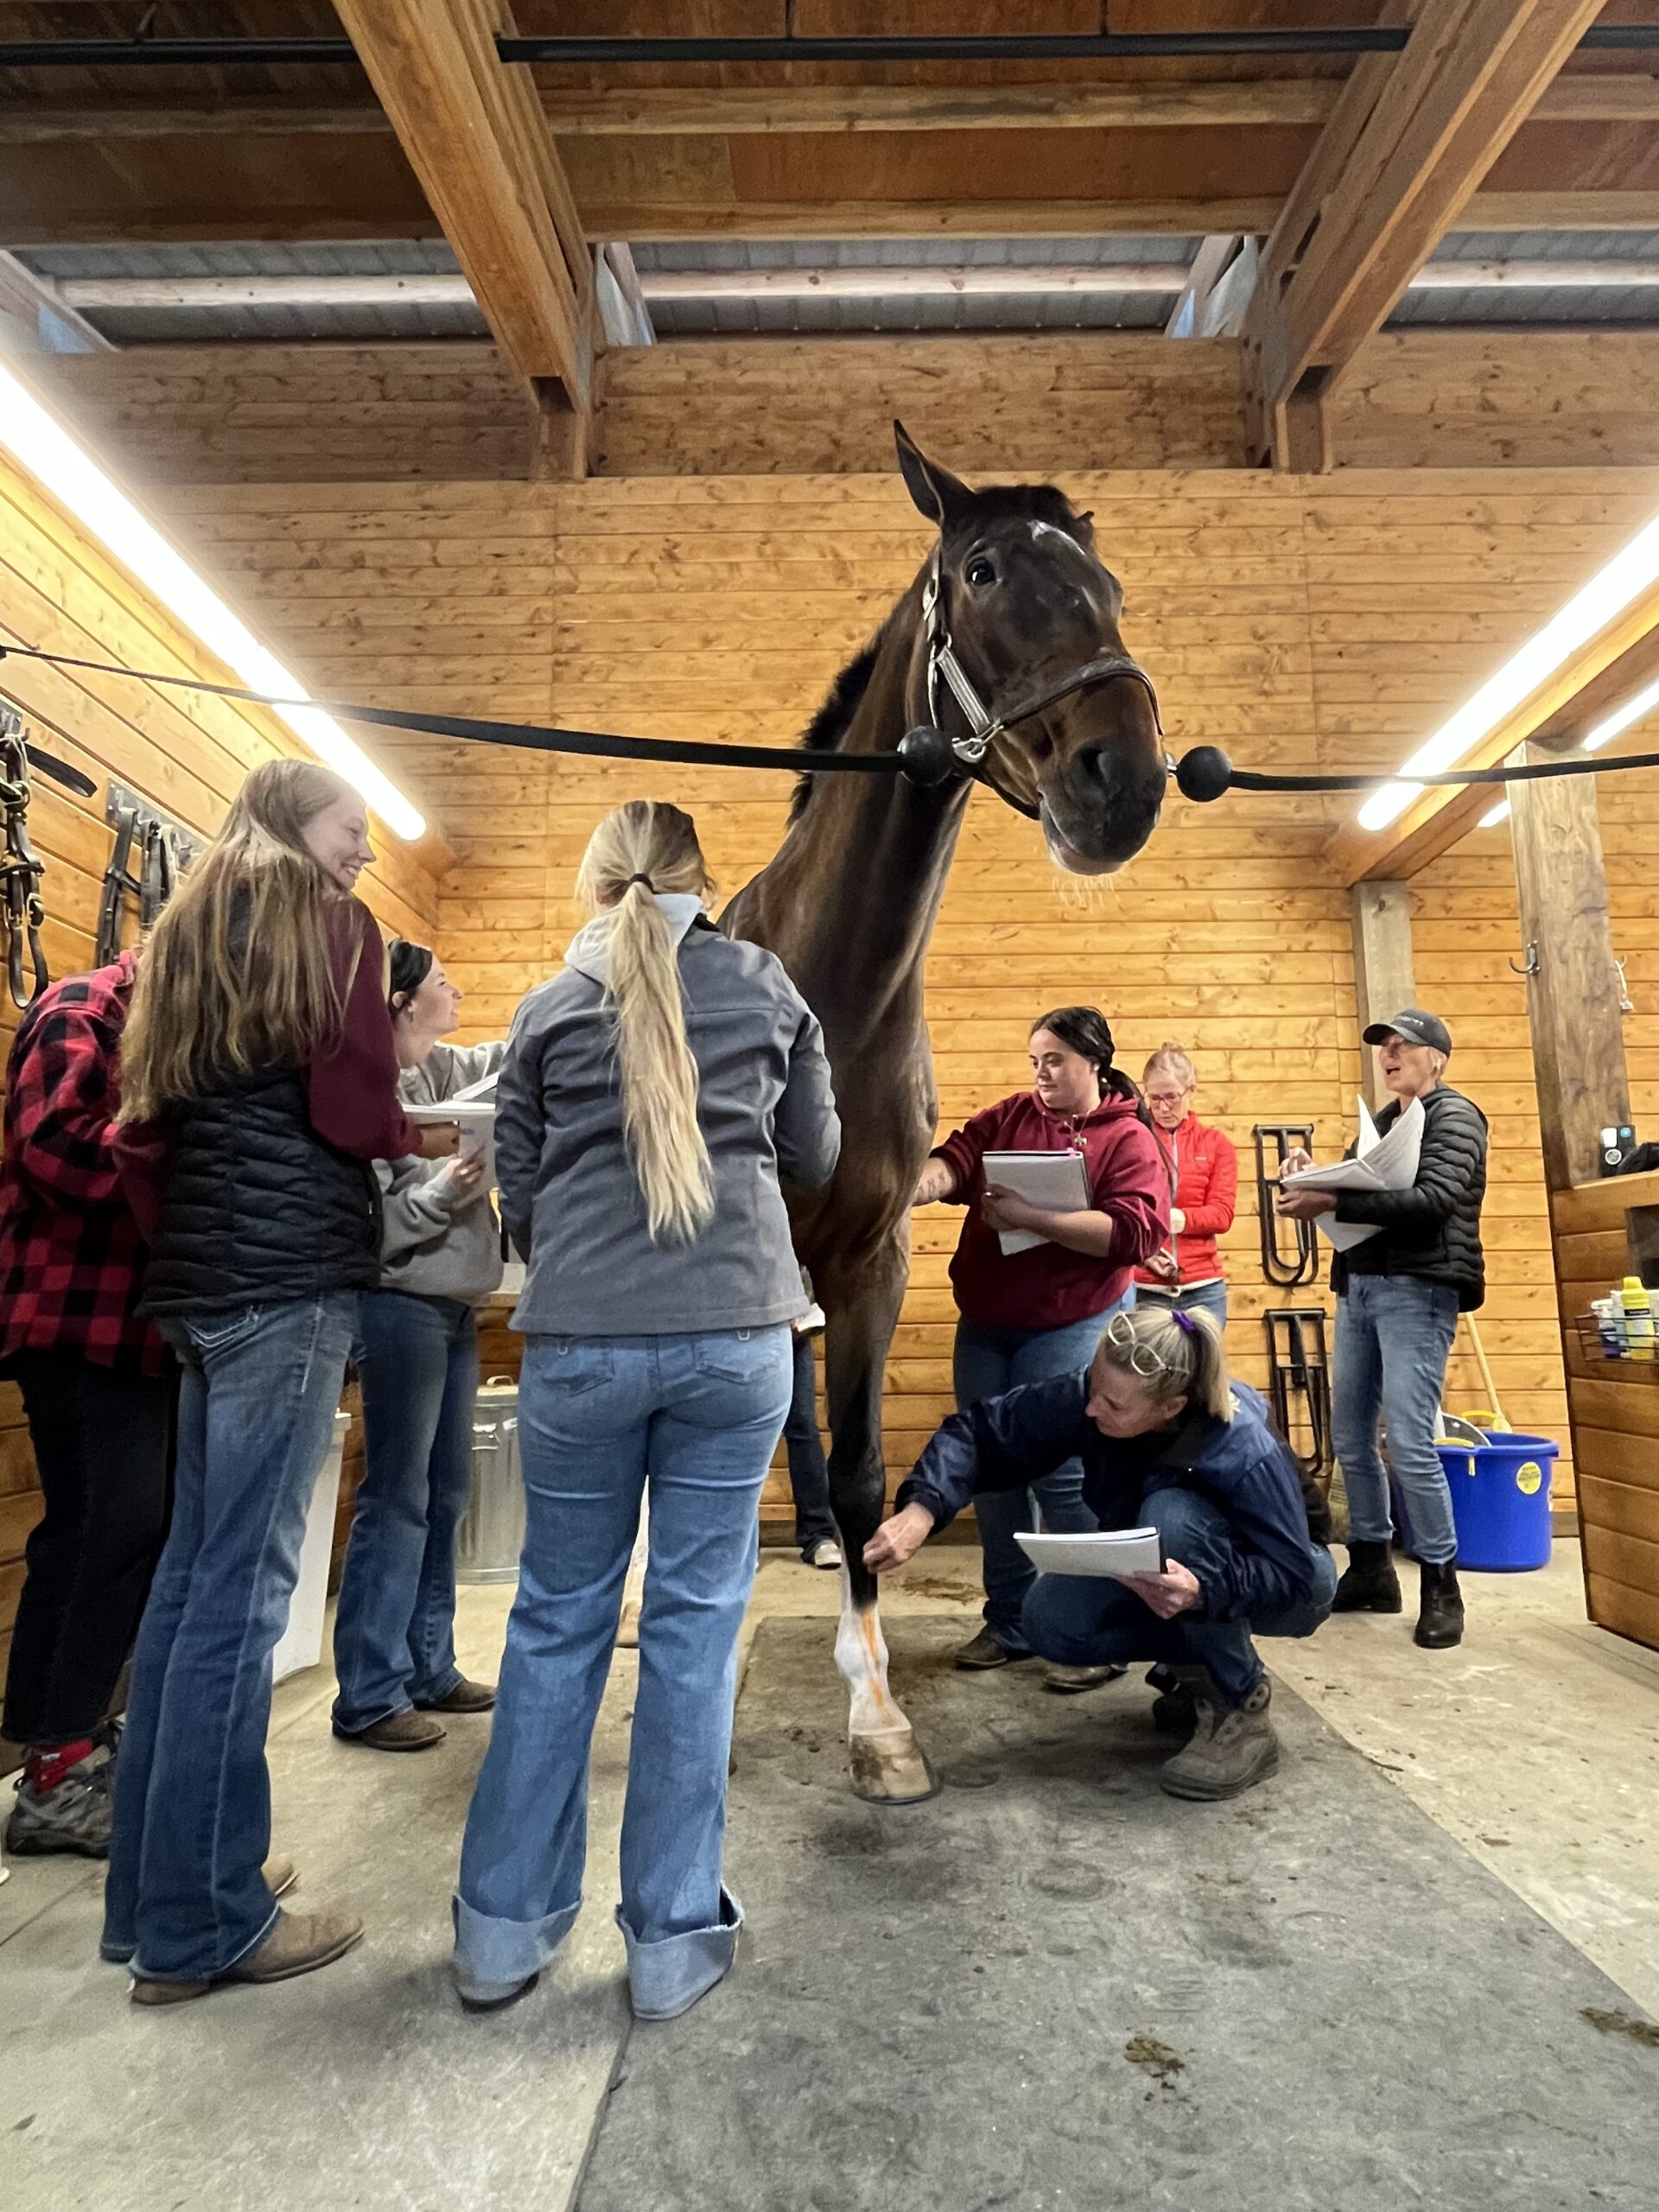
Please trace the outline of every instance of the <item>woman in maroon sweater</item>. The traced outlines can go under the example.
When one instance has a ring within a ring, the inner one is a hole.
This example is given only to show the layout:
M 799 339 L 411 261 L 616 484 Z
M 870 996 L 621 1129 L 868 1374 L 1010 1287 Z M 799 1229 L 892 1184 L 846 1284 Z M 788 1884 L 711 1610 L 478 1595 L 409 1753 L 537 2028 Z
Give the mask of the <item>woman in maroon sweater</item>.
M 958 1408 L 1088 1364 L 1108 1319 L 1135 1303 L 1134 1270 L 1169 1238 L 1169 1186 L 1166 1169 L 1132 1082 L 1112 1068 L 1115 1046 L 1105 1018 L 1094 1007 L 1069 1006 L 1041 1016 L 1028 1039 L 1034 1086 L 984 1109 L 934 1149 L 918 1184 L 914 1203 L 952 1202 L 968 1209 L 950 1272 L 959 1313 L 952 1364 Z M 1020 1629 L 1021 1609 L 1034 1573 L 1015 1535 L 1042 1524 L 1060 1533 L 1088 1530 L 1096 1524 L 1081 1498 L 1082 1465 L 1074 1459 L 1026 1491 L 989 1493 L 976 1503 L 986 1594 L 985 1626 L 957 1656 L 958 1667 L 988 1669 L 1031 1656 Z M 1092 1205 L 1085 1211 L 1052 1213 L 986 1179 L 987 1152 L 1070 1151 L 1083 1155 Z M 1066 1690 L 1090 1688 L 1111 1669 L 1052 1667 L 1049 1686 Z M 1002 1231 L 1029 1230 L 1044 1241 L 1014 1255 L 1001 1251 Z

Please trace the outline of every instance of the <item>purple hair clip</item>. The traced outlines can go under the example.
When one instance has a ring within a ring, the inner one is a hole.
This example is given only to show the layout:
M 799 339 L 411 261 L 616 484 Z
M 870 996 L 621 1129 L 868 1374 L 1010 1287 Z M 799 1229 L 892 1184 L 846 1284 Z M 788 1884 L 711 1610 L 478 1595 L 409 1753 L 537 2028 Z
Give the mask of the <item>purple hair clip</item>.
M 1177 1326 L 1189 1335 L 1197 1332 L 1197 1325 L 1189 1314 L 1179 1309 L 1172 1309 L 1172 1318 Z

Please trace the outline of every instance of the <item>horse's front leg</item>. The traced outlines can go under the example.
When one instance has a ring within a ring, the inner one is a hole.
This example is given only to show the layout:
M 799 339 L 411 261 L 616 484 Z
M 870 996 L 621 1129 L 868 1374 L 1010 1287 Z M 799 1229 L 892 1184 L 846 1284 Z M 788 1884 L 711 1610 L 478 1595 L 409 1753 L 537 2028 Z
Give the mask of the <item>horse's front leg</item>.
M 885 1478 L 880 1427 L 882 1389 L 887 1355 L 901 1304 L 907 1270 L 903 1251 L 861 1272 L 855 1293 L 845 1289 L 829 1313 L 825 1344 L 826 1394 L 832 1438 L 829 1471 L 831 1503 L 842 1543 L 842 1610 L 836 1645 L 836 1666 L 849 1686 L 849 1755 L 854 1790 L 870 1802 L 891 1805 L 915 1802 L 934 1795 L 938 1784 L 889 1685 L 887 1649 L 879 1618 L 875 1579 L 863 1563 L 863 1550 L 883 1517 Z

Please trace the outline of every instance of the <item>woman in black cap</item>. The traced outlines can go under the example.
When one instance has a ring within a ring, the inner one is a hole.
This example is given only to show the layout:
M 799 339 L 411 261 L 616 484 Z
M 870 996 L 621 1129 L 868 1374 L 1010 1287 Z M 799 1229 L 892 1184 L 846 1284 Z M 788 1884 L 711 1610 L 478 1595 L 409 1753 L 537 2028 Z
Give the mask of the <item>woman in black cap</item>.
M 1332 1280 L 1338 1300 L 1332 1372 L 1332 1441 L 1345 1481 L 1350 1515 L 1349 1565 L 1338 1585 L 1332 1610 L 1399 1612 L 1402 1597 L 1390 1556 L 1392 1516 L 1376 1433 L 1379 1414 L 1386 1424 L 1389 1466 L 1402 1486 L 1420 1563 L 1422 1591 L 1414 1640 L 1430 1649 L 1460 1642 L 1465 1615 L 1455 1569 L 1456 1540 L 1449 1487 L 1434 1442 L 1446 1365 L 1460 1311 L 1479 1307 L 1485 1284 L 1478 1218 L 1486 1181 L 1487 1122 L 1478 1108 L 1441 1079 L 1452 1044 L 1443 1021 L 1411 1007 L 1363 1031 L 1394 1100 L 1376 1119 L 1383 1134 L 1414 1099 L 1423 1105 L 1424 1124 L 1417 1173 L 1410 1187 L 1395 1191 L 1281 1191 L 1276 1211 L 1291 1218 L 1311 1221 L 1325 1214 L 1376 1231 L 1334 1256 Z M 1312 1165 L 1306 1154 L 1293 1154 L 1287 1169 Z

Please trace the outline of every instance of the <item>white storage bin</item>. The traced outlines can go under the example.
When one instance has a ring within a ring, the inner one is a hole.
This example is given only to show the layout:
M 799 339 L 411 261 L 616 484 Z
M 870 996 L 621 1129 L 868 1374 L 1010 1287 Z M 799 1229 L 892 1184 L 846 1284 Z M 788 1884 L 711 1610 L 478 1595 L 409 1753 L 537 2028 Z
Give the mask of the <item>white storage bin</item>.
M 298 1579 L 291 1599 L 288 1624 L 273 1655 L 273 1678 L 276 1682 L 321 1662 L 334 1526 L 340 1484 L 344 1449 L 350 1426 L 349 1415 L 341 1411 L 335 1415 L 332 1444 L 314 1489 L 301 1554 Z

